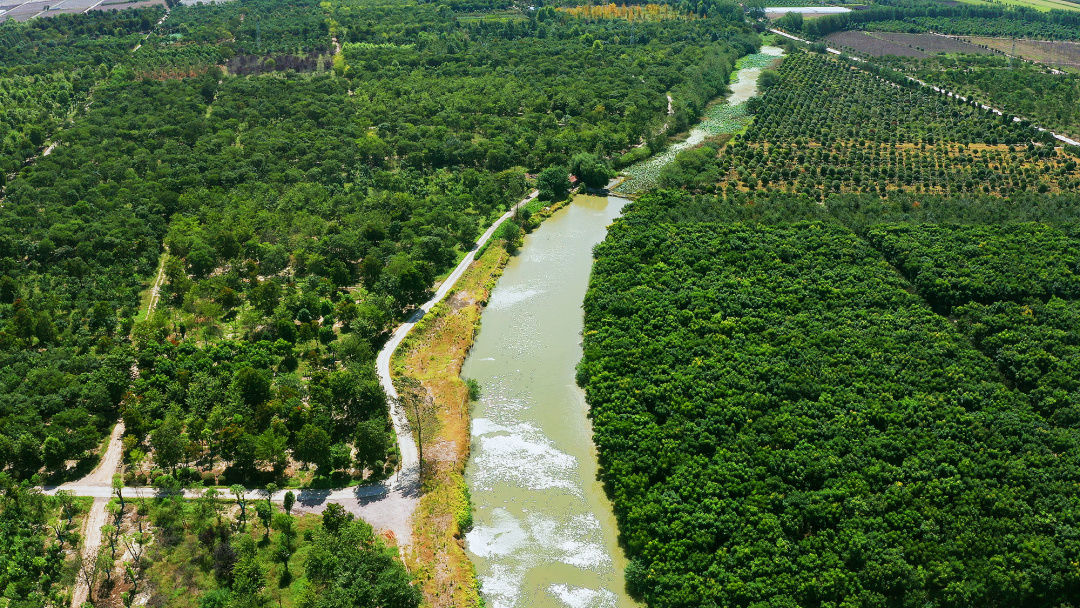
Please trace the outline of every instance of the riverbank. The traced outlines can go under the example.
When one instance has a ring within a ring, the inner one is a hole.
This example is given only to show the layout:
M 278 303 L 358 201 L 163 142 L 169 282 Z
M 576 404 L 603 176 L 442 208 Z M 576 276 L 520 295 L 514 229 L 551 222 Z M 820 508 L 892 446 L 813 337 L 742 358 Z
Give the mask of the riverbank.
M 480 317 L 491 290 L 510 256 L 500 242 L 495 242 L 466 270 L 454 292 L 421 320 L 398 350 L 392 362 L 392 373 L 401 393 L 408 391 L 406 377 L 417 381 L 433 404 L 436 416 L 422 444 L 425 461 L 422 479 L 423 493 L 413 517 L 413 546 L 406 561 L 418 581 L 425 597 L 425 605 L 435 608 L 482 606 L 473 567 L 465 553 L 461 538 L 471 516 L 463 474 L 469 451 L 469 388 L 460 376 L 460 369 L 479 327 Z
M 620 196 L 630 196 L 654 186 L 662 168 L 674 160 L 678 153 L 699 145 L 709 138 L 739 132 L 747 127 L 751 119 L 744 104 L 757 93 L 757 79 L 761 72 L 772 65 L 783 56 L 783 50 L 778 47 L 765 45 L 756 53 L 744 56 L 737 61 L 728 86 L 729 92 L 713 100 L 706 109 L 699 123 L 686 133 L 680 136 L 663 151 L 626 168 L 622 172 L 627 178 L 613 191 Z
M 470 407 L 469 388 L 459 373 L 479 329 L 481 315 L 491 292 L 510 257 L 502 242 L 493 240 L 463 274 L 453 293 L 421 320 L 397 350 L 391 362 L 391 371 L 400 394 L 411 389 L 409 379 L 415 380 L 423 390 L 420 396 L 429 399 L 434 415 L 423 430 L 428 432 L 421 439 L 425 463 L 422 481 L 423 492 L 412 521 L 413 545 L 406 561 L 419 582 L 425 598 L 425 606 L 440 608 L 482 606 L 475 570 L 464 550 L 463 537 L 471 521 L 471 507 L 463 473 L 470 451 Z M 534 199 L 523 208 L 531 213 L 530 223 L 533 228 L 570 202 L 571 198 L 550 204 Z

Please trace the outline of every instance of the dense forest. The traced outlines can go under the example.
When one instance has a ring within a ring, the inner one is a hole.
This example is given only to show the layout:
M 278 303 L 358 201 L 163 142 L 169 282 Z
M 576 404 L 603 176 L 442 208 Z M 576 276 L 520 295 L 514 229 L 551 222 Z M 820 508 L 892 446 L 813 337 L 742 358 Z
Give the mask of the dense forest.
M 1077 466 L 1071 459 L 1080 431 L 1065 414 L 1051 419 L 979 352 L 1001 343 L 975 307 L 964 308 L 979 339 L 975 345 L 919 297 L 874 248 L 831 216 L 788 196 L 753 201 L 695 199 L 675 191 L 642 196 L 616 225 L 600 248 L 586 305 L 585 357 L 578 373 L 591 405 L 602 468 L 631 557 L 627 583 L 652 606 L 745 605 L 908 605 L 963 606 L 1066 605 L 1079 584 L 1066 556 L 1076 551 L 1071 484 Z M 951 253 L 935 262 L 948 282 L 960 256 Z M 992 239 L 982 232 L 969 246 L 990 240 L 1000 252 L 1009 249 L 1007 234 Z M 995 360 L 1003 369 L 1013 363 L 999 346 Z M 713 222 L 694 207 L 709 209 L 729 221 Z M 1037 275 L 1039 266 L 1009 258 Z M 1041 287 L 1057 284 L 1053 276 L 1043 276 Z M 926 230 L 949 229 L 922 222 Z M 1023 559 L 1022 570 L 1006 565 Z
M 582 19 L 546 8 L 519 20 L 458 20 L 454 12 L 431 5 L 348 3 L 297 5 L 283 12 L 264 0 L 175 8 L 156 29 L 153 10 L 86 19 L 40 20 L 13 26 L 32 45 L 66 38 L 104 43 L 109 28 L 124 40 L 123 52 L 93 59 L 52 48 L 57 58 L 34 57 L 40 67 L 84 65 L 67 76 L 13 76 L 0 89 L 47 120 L 5 136 L 14 170 L 48 141 L 61 142 L 52 153 L 31 163 L 7 184 L 1 223 L 4 399 L 0 458 L 19 475 L 65 471 L 67 462 L 90 454 L 119 413 L 126 423 L 129 482 L 148 482 L 164 471 L 192 480 L 280 478 L 315 464 L 317 476 L 377 477 L 394 467 L 394 448 L 383 396 L 373 376 L 372 356 L 394 319 L 425 297 L 428 286 L 470 246 L 484 224 L 526 193 L 525 172 L 567 165 L 576 153 L 591 153 L 603 160 L 646 140 L 662 147 L 662 128 L 681 130 L 723 87 L 736 57 L 754 48 L 756 36 L 730 22 L 706 18 L 634 23 L 619 19 Z M 250 55 L 291 66 L 286 58 L 331 52 L 337 39 L 342 53 L 277 75 L 231 76 L 215 64 L 224 58 Z M 164 281 L 156 311 L 146 318 L 146 285 L 159 267 Z M 673 121 L 663 122 L 668 91 L 679 101 Z M 49 453 L 27 454 L 33 444 L 50 446 Z M 151 34 L 139 48 L 128 37 Z M 125 369 L 138 369 L 136 381 L 125 378 Z M 57 92 L 30 98 L 26 90 Z
M 994 57 L 953 56 L 860 63 L 796 50 L 758 83 L 762 92 L 745 107 L 754 120 L 745 130 L 682 152 L 658 176 L 663 190 L 644 193 L 629 206 L 599 247 L 585 307 L 584 357 L 577 374 L 590 405 L 601 470 L 629 555 L 627 585 L 647 606 L 866 605 L 897 606 L 961 606 L 1072 605 L 1080 583 L 1067 556 L 1077 551 L 1072 491 L 1077 466 L 1071 455 L 1080 439 L 1073 379 L 1080 209 L 1076 152 L 1021 122 L 933 92 L 908 80 L 899 69 L 1055 127 L 1068 111 L 1051 103 L 1067 97 L 1068 77 Z M 889 19 L 1013 19 L 1012 9 L 904 5 L 922 17 L 909 18 L 902 7 L 880 7 L 805 23 L 877 26 Z M 1073 28 L 1072 19 L 1053 14 L 1023 22 Z
M 814 37 L 823 36 L 833 32 L 851 29 L 912 32 L 932 31 L 937 33 L 1020 37 L 1073 40 L 1080 38 L 1080 12 L 1060 10 L 1040 11 L 1030 7 L 999 6 L 989 3 L 945 3 L 928 0 L 883 0 L 868 6 L 864 9 L 798 21 L 802 32 Z

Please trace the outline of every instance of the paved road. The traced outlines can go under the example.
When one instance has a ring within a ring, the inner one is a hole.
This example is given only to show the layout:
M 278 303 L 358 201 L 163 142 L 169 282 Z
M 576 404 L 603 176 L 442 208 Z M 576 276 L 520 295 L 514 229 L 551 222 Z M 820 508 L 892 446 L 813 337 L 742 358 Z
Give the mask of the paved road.
M 401 456 L 401 467 L 393 479 L 393 485 L 405 491 L 410 491 L 419 486 L 420 471 L 418 453 L 406 415 L 399 402 L 398 394 L 392 380 L 390 362 L 395 351 L 419 321 L 439 302 L 447 295 L 475 259 L 476 253 L 494 234 L 496 230 L 520 208 L 536 198 L 539 193 L 535 190 L 500 217 L 483 233 L 474 246 L 440 285 L 433 297 L 419 307 L 406 322 L 399 326 L 378 354 L 376 360 L 376 371 L 383 389 L 390 398 L 392 422 L 397 436 L 397 442 Z

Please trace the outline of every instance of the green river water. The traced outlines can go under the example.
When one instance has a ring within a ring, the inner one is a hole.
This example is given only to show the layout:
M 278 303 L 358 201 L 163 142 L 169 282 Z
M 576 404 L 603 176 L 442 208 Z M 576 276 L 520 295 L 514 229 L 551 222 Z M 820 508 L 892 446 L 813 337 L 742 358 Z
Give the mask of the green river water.
M 482 315 L 482 326 L 461 373 L 463 377 L 477 379 L 483 392 L 472 413 L 472 453 L 465 473 L 474 507 L 474 528 L 466 535 L 466 548 L 474 564 L 488 608 L 629 608 L 637 605 L 625 592 L 623 573 L 627 560 L 618 544 L 615 518 L 597 475 L 597 461 L 583 392 L 575 384 L 575 368 L 581 356 L 582 304 L 592 266 L 592 250 L 628 201 L 620 197 L 576 196 L 572 203 L 545 221 L 533 234 L 527 236 L 519 254 L 510 260 Z M 770 46 L 743 62 L 732 86 L 735 105 L 753 96 L 757 73 L 780 53 Z M 715 126 L 707 120 L 689 134 L 693 142 L 715 133 Z

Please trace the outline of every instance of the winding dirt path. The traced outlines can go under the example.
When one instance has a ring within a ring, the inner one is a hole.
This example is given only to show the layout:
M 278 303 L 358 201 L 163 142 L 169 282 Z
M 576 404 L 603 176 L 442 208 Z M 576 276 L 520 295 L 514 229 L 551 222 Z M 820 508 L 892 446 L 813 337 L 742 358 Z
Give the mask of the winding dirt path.
M 45 488 L 46 493 L 54 493 L 59 490 L 67 491 L 77 496 L 90 496 L 94 498 L 80 531 L 83 542 L 81 553 L 83 562 L 96 559 L 102 542 L 102 528 L 107 522 L 107 507 L 113 491 L 112 486 L 112 478 L 121 471 L 122 461 L 122 440 L 125 427 L 122 419 L 115 424 L 100 461 L 93 471 L 78 481 L 66 483 L 56 488 Z M 164 267 L 168 252 L 162 254 L 154 280 L 150 288 L 150 298 L 147 304 L 146 317 L 150 316 L 157 306 L 164 277 Z M 71 608 L 79 608 L 89 598 L 89 588 L 77 580 L 72 595 Z M 132 377 L 138 377 L 138 365 L 132 365 Z

